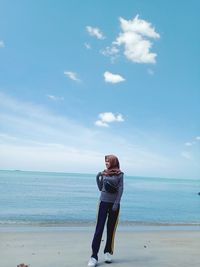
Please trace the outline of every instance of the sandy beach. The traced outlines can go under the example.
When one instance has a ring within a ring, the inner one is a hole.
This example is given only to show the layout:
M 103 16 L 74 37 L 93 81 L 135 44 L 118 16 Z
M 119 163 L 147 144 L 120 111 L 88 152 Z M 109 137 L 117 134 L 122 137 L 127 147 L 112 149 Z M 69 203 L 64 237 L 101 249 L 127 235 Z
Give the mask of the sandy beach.
M 32 267 L 73 267 L 86 266 L 91 252 L 90 248 L 94 227 L 85 230 L 77 227 L 77 229 L 56 231 L 22 231 L 8 230 L 0 231 L 0 267 L 15 267 L 20 263 L 25 263 Z M 123 228 L 116 233 L 115 244 L 115 248 L 112 266 L 135 267 L 156 267 L 160 266 L 165 267 L 179 266 L 184 267 L 196 267 L 200 266 L 200 258 L 199 254 L 200 246 L 200 231 L 196 230 L 184 230 L 134 231 L 130 229 L 123 230 Z M 99 262 L 98 266 L 106 266 L 103 257 L 103 251 L 105 235 L 102 239 L 101 249 L 99 255 Z

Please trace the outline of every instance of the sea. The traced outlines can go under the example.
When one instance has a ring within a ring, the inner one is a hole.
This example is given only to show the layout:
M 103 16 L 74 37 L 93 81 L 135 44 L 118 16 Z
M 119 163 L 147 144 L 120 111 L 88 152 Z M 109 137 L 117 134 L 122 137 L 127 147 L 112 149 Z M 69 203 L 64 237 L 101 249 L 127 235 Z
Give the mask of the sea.
M 100 193 L 97 187 L 95 174 L 67 173 L 24 171 L 8 171 L 0 170 L 0 225 L 45 225 L 90 224 L 95 223 L 98 206 Z M 163 178 L 129 176 L 124 175 L 124 192 L 121 200 L 120 213 L 120 224 L 139 224 L 200 225 L 200 187 L 200 180 Z

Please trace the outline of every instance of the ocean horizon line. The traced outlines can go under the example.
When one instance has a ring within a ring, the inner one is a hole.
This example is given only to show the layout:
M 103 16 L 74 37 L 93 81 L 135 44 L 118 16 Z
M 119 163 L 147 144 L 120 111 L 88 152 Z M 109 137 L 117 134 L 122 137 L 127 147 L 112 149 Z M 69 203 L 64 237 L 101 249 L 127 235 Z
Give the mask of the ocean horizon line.
M 82 172 L 76 172 L 58 171 L 51 171 L 45 170 L 47 171 L 41 170 L 31 170 L 13 169 L 0 169 L 0 172 L 13 172 L 30 173 L 53 174 L 58 174 L 62 175 L 66 174 L 75 175 L 83 175 L 96 176 L 96 173 Z M 178 180 L 195 181 L 200 180 L 200 176 L 199 178 L 188 178 L 176 177 L 152 176 L 147 176 L 127 174 L 125 172 L 125 175 L 128 179 L 129 177 L 133 178 L 137 178 L 146 179 L 146 178 L 151 179 L 161 179 Z

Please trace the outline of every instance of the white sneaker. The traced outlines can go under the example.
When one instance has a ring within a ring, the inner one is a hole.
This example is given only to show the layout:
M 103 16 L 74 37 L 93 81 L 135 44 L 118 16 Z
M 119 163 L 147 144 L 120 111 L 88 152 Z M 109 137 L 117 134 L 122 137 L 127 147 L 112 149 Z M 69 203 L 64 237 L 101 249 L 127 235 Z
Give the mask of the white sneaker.
M 88 267 L 95 267 L 96 266 L 98 262 L 95 258 L 91 257 L 89 260 L 88 265 Z
M 112 261 L 112 255 L 111 254 L 107 252 L 107 253 L 104 254 L 105 262 L 107 263 L 111 263 Z

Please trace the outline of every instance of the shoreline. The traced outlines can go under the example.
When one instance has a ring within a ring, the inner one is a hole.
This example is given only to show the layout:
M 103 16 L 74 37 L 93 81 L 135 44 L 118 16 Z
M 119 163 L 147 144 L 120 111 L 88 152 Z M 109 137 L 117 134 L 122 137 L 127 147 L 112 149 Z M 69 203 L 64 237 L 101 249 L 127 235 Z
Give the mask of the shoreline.
M 77 222 L 53 223 L 43 223 L 38 223 L 12 223 L 6 224 L 0 223 L 0 233 L 5 232 L 70 232 L 70 231 L 74 232 L 78 232 L 82 231 L 87 232 L 93 232 L 96 225 L 96 222 Z M 118 231 L 124 232 L 131 231 L 136 232 L 167 231 L 200 231 L 200 223 L 190 223 L 185 224 L 181 223 L 161 223 L 127 222 L 120 222 L 117 227 Z
M 78 220 L 80 221 L 76 220 L 56 221 L 16 221 L 11 220 L 7 221 L 0 221 L 0 227 L 3 226 L 10 226 L 8 225 L 20 226 L 46 226 L 92 226 L 96 224 L 96 221 L 90 221 L 82 220 L 84 221 Z M 200 221 L 198 222 L 171 222 L 145 221 L 119 221 L 118 225 L 125 226 L 135 226 L 139 225 L 146 226 L 200 226 Z

